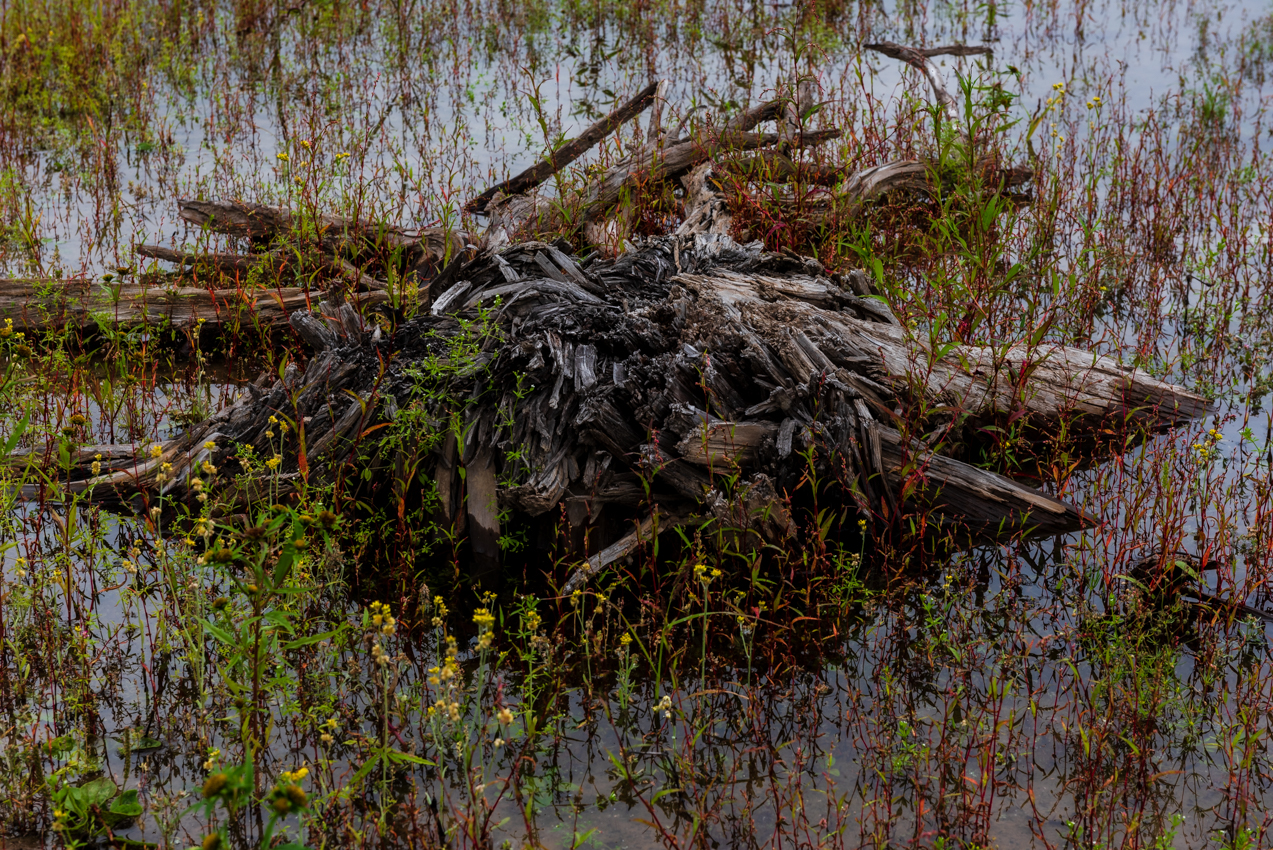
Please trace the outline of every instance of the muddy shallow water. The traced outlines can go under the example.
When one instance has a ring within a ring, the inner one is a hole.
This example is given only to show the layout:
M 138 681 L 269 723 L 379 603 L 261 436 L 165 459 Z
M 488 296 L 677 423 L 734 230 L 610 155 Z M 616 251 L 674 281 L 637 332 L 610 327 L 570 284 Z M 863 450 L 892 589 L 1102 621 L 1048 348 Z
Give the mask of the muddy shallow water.
M 312 847 L 418 840 L 440 819 L 453 845 L 537 842 L 549 847 L 718 846 L 1268 847 L 1273 632 L 1258 618 L 1139 624 L 1135 636 L 1120 619 L 1134 561 L 1161 547 L 1205 557 L 1207 590 L 1261 608 L 1269 601 L 1273 313 L 1266 65 L 1273 57 L 1273 21 L 1264 5 L 1233 3 L 734 4 L 487 4 L 342 8 L 300 3 L 272 45 L 229 4 L 210 3 L 170 61 L 158 49 L 145 88 L 121 88 L 111 121 L 40 118 L 11 106 L 0 124 L 0 275 L 98 275 L 131 263 L 133 244 L 221 245 L 176 219 L 175 197 L 228 197 L 374 214 L 404 225 L 458 224 L 464 199 L 543 155 L 545 133 L 570 135 L 650 79 L 669 78 L 672 121 L 692 108 L 726 113 L 768 94 L 798 66 L 818 69 L 823 123 L 846 128 L 840 157 L 867 166 L 916 145 L 925 118 L 916 76 L 856 47 L 866 41 L 991 43 L 993 62 L 945 65 L 1018 94 L 1003 142 L 1017 157 L 1037 156 L 1037 203 L 1055 209 L 1050 269 L 1021 301 L 1025 325 L 1055 311 L 1049 338 L 1084 345 L 1215 397 L 1215 416 L 1085 469 L 1056 462 L 1039 482 L 1102 520 L 1102 526 L 1061 538 L 977 549 L 936 563 L 893 565 L 906 581 L 844 580 L 845 615 L 816 626 L 738 617 L 731 586 L 704 589 L 702 609 L 659 638 L 647 610 L 590 593 L 582 600 L 503 600 L 496 655 L 480 651 L 463 595 L 456 664 L 483 686 L 458 721 L 444 718 L 432 667 L 446 668 L 446 638 L 430 618 L 383 640 L 395 656 L 392 688 L 372 661 L 362 584 L 347 593 L 339 566 L 314 560 L 298 626 L 316 633 L 349 623 L 298 668 L 271 658 L 264 782 L 305 763 L 314 810 L 340 814 L 285 821 Z M 209 773 L 234 760 L 242 733 L 233 711 L 235 675 L 198 624 L 232 622 L 245 609 L 212 604 L 236 593 L 236 577 L 198 559 L 197 533 L 67 505 L 11 501 L 0 525 L 0 665 L 5 665 L 0 841 L 59 843 L 48 798 L 28 789 L 32 758 L 50 774 L 68 761 L 49 742 L 68 740 L 123 788 L 137 788 L 147 814 L 120 835 L 173 847 L 199 843 L 207 824 L 191 807 Z M 124 382 L 130 358 L 146 363 L 149 340 L 123 340 L 103 356 L 106 382 L 47 359 L 4 392 L 0 434 L 9 435 L 29 409 L 36 437 L 53 439 L 80 412 L 78 443 L 134 442 L 142 449 L 172 433 L 174 413 L 226 404 L 268 357 L 252 350 L 220 370 L 177 364 L 174 376 Z M 922 327 L 926 268 L 899 269 L 898 311 Z M 391 736 L 394 749 L 435 763 L 351 778 Z M 562 642 L 579 630 L 606 636 L 594 649 Z M 695 654 L 708 621 L 718 655 Z M 613 146 L 580 163 L 616 158 Z

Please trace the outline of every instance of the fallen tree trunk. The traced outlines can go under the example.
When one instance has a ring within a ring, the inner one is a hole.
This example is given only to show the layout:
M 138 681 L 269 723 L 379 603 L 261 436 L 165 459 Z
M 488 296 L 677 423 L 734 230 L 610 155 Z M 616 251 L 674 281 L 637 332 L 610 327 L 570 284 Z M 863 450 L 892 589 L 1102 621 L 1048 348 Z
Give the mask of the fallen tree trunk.
M 478 567 L 498 569 L 502 511 L 547 518 L 560 506 L 581 525 L 595 524 L 607 510 L 625 519 L 658 510 L 670 525 L 715 520 L 758 539 L 780 539 L 793 531 L 786 504 L 812 463 L 822 478 L 838 480 L 863 517 L 885 525 L 914 510 L 933 516 L 935 527 L 972 538 L 1064 533 L 1092 521 L 1076 508 L 1015 481 L 941 454 L 896 429 L 892 412 L 926 394 L 972 421 L 1013 414 L 1046 429 L 1064 419 L 1072 433 L 1132 424 L 1147 431 L 1167 429 L 1207 410 L 1206 400 L 1098 356 L 1059 346 L 1000 353 L 965 345 L 937 359 L 868 297 L 798 260 L 716 237 L 664 237 L 637 251 L 585 268 L 540 242 L 483 254 L 465 264 L 428 314 L 406 322 L 389 338 L 363 330 L 351 305 L 293 314 L 292 324 L 316 351 L 305 369 L 294 366 L 270 387 L 258 387 L 178 440 L 115 471 L 72 484 L 108 505 L 184 504 L 214 476 L 238 473 L 223 511 L 240 511 L 255 494 L 335 482 L 346 468 L 417 469 L 411 481 L 354 483 L 374 492 L 427 480 L 438 521 L 469 537 Z M 277 469 L 236 470 L 237 457 L 268 458 L 278 453 Z M 648 533 L 647 525 L 594 560 L 594 567 Z M 279 422 L 290 423 L 282 451 Z
M 93 330 L 99 326 L 120 327 L 148 325 L 190 329 L 201 323 L 209 330 L 230 326 L 272 328 L 288 326 L 290 316 L 298 310 L 308 310 L 315 300 L 307 289 L 292 287 L 269 289 L 218 289 L 139 283 L 96 283 L 80 280 L 0 280 L 0 323 L 12 319 L 14 329 L 28 331 L 49 331 L 70 328 Z M 352 293 L 349 298 L 360 305 L 370 306 L 387 302 L 390 297 L 384 292 Z
M 334 217 L 303 219 L 284 209 L 239 203 L 181 201 L 183 219 L 269 249 L 257 254 L 193 254 L 142 245 L 143 255 L 240 274 L 313 251 L 320 255 L 332 296 L 312 307 L 305 292 L 224 295 L 204 290 L 143 291 L 117 320 L 211 321 L 243 311 L 275 325 L 285 321 L 314 349 L 309 362 L 251 386 L 238 401 L 152 453 L 116 447 L 74 455 L 71 488 L 112 507 L 173 509 L 217 486 L 219 514 L 237 513 L 267 493 L 277 500 L 302 487 L 333 486 L 364 505 L 396 500 L 401 533 L 467 540 L 478 575 L 497 571 L 509 516 L 595 529 L 571 589 L 664 529 L 710 523 L 738 539 L 781 541 L 795 532 L 791 501 L 808 480 L 833 481 L 865 521 L 897 529 L 904 515 L 922 514 L 932 531 L 968 539 L 1063 533 L 1092 522 L 1074 506 L 950 454 L 988 423 L 1021 422 L 1025 440 L 1062 429 L 1071 436 L 1163 432 L 1206 412 L 1207 400 L 1106 358 L 1060 345 L 945 348 L 940 356 L 898 324 L 863 274 L 832 275 L 816 260 L 739 244 L 719 174 L 776 171 L 780 181 L 807 171 L 850 213 L 892 192 L 924 193 L 938 176 L 921 161 L 899 160 L 846 175 L 792 160 L 801 146 L 837 137 L 836 129 L 808 130 L 802 124 L 813 108 L 813 86 L 801 80 L 793 97 L 758 105 L 693 141 L 663 133 L 659 110 L 650 122 L 649 142 L 587 185 L 581 194 L 583 231 L 623 243 L 631 225 L 624 211 L 605 221 L 636 182 L 681 180 L 683 212 L 674 232 L 609 258 L 601 251 L 582 264 L 564 241 L 506 243 L 534 217 L 554 216 L 534 187 L 657 97 L 649 88 L 547 160 L 472 200 L 492 218 L 486 236 L 373 226 Z M 52 322 L 95 321 L 105 297 L 119 311 L 121 293 L 80 284 L 39 296 Z M 381 285 L 415 274 L 419 290 L 391 336 L 364 323 L 358 308 L 388 299 Z M 879 46 L 925 72 L 942 107 L 953 108 L 928 57 L 939 51 Z M 996 172 L 985 191 L 1000 192 L 1029 180 L 1029 169 L 998 168 L 992 151 L 983 166 Z M 778 133 L 753 132 L 762 121 L 778 122 Z

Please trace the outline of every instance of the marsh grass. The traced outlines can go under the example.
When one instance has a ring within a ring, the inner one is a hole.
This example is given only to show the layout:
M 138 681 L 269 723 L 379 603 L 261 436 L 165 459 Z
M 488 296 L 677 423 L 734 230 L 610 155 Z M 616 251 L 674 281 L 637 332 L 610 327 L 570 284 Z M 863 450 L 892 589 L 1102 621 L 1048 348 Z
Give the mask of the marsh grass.
M 463 536 L 442 526 L 413 466 L 460 421 L 424 421 L 411 407 L 361 445 L 372 476 L 227 516 L 218 507 L 237 476 L 274 458 L 242 457 L 237 468 L 200 471 L 202 502 L 142 505 L 135 517 L 104 514 L 59 484 L 79 447 L 130 441 L 143 450 L 232 397 L 238 383 L 306 356 L 294 343 L 241 327 L 220 337 L 162 329 L 0 334 L 0 500 L 0 838 L 71 847 L 110 837 L 173 846 L 614 846 L 626 844 L 974 847 L 1256 847 L 1268 844 L 1270 660 L 1264 623 L 1150 594 L 1134 567 L 1152 551 L 1192 553 L 1209 593 L 1264 606 L 1270 569 L 1270 240 L 1265 78 L 1270 22 L 1142 3 L 902 6 L 667 2 L 468 3 L 462 10 L 419 2 L 17 2 L 0 6 L 0 267 L 13 274 L 94 277 L 135 266 L 133 243 L 246 248 L 174 227 L 169 203 L 182 193 L 232 197 L 387 222 L 467 226 L 460 204 L 512 160 L 534 159 L 652 74 L 674 79 L 670 107 L 691 133 L 812 68 L 821 86 L 815 125 L 845 128 L 842 147 L 797 154 L 791 183 L 762 167 L 724 181 L 738 224 L 772 248 L 814 253 L 832 270 L 864 269 L 911 331 L 934 346 L 1081 344 L 1216 398 L 1214 417 L 1178 435 L 1110 443 L 1121 451 L 1100 465 L 1065 433 L 1039 434 L 1012 414 L 978 423 L 936 403 L 897 412 L 899 427 L 998 470 L 1028 477 L 1105 521 L 1103 527 L 1060 539 L 972 547 L 915 533 L 926 517 L 858 518 L 816 461 L 791 495 L 800 541 L 785 549 L 749 545 L 744 533 L 718 525 L 660 539 L 571 598 L 556 592 L 578 559 L 566 517 L 550 540 L 507 534 L 505 591 L 481 598 L 468 585 Z M 923 43 L 1002 38 L 992 63 L 951 66 L 970 143 L 937 125 L 910 77 L 858 57 L 854 45 L 882 37 Z M 851 212 L 811 176 L 814 165 L 860 169 L 900 156 L 925 156 L 942 191 Z M 420 392 L 439 399 L 491 329 L 481 321 L 419 374 Z M 994 195 L 985 155 L 1034 168 L 1031 205 Z M 651 232 L 677 214 L 677 196 L 640 189 L 622 211 Z M 556 198 L 638 142 L 624 134 L 560 177 Z M 1097 20 L 1123 23 L 1074 62 L 1058 57 Z M 1119 49 L 1154 72 L 1117 66 Z M 1185 69 L 1162 73 L 1157 48 Z

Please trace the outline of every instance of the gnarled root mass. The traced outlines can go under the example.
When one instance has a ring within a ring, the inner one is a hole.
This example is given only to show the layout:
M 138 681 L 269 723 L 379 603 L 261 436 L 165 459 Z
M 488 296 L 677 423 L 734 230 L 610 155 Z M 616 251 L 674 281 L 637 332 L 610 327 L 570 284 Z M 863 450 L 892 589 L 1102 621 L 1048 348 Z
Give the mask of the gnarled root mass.
M 891 193 L 926 193 L 945 176 L 925 163 L 902 159 L 848 175 L 791 158 L 839 132 L 804 127 L 814 107 L 811 84 L 799 80 L 790 97 L 759 105 L 689 140 L 661 126 L 663 86 L 653 85 L 537 165 L 474 198 L 469 207 L 490 219 L 484 234 L 410 231 L 335 218 L 302 219 L 286 210 L 241 203 L 181 202 L 183 219 L 251 242 L 254 254 L 194 254 L 141 245 L 140 254 L 236 277 L 307 269 L 318 285 L 218 300 L 217 290 L 164 296 L 167 313 L 221 320 L 221 304 L 247 304 L 259 319 L 291 326 L 314 350 L 308 363 L 259 380 L 237 402 L 151 453 L 110 446 L 78 454 L 81 471 L 93 460 L 111 471 L 69 483 L 103 503 L 144 509 L 196 499 L 219 476 L 218 502 L 234 513 L 260 498 L 328 485 L 365 503 L 396 504 L 403 535 L 413 533 L 408 503 L 444 537 L 467 540 L 479 574 L 498 570 L 508 520 L 518 517 L 588 528 L 585 563 L 566 585 L 569 590 L 669 526 L 711 522 L 754 540 L 780 541 L 794 532 L 790 500 L 806 481 L 833 482 L 864 521 L 897 529 L 904 514 L 919 518 L 927 531 L 975 538 L 1068 532 L 1090 521 L 1078 509 L 1020 483 L 968 464 L 952 449 L 980 425 L 1024 421 L 1033 433 L 1161 432 L 1205 412 L 1206 400 L 1103 357 L 1055 344 L 992 350 L 964 344 L 935 353 L 901 326 L 861 273 L 830 275 L 817 260 L 745 246 L 720 187 L 723 177 L 759 168 L 772 177 L 815 169 L 809 183 L 827 185 L 827 206 L 851 213 Z M 575 220 L 536 194 L 536 186 L 647 107 L 653 110 L 644 145 L 584 185 Z M 635 187 L 674 181 L 681 187 L 674 232 L 632 244 L 634 223 L 619 201 Z M 930 56 L 980 49 L 873 46 L 922 70 L 949 121 L 959 120 Z M 992 151 L 979 161 L 987 192 L 1008 192 L 1030 179 L 1029 169 L 999 167 Z M 581 266 L 568 241 L 525 241 L 547 229 L 602 248 Z M 61 291 L 46 313 L 83 320 L 94 313 Z M 94 297 L 120 304 L 119 294 L 94 290 Z M 805 197 L 806 215 L 818 215 L 819 204 Z M 754 132 L 766 120 L 777 125 L 774 133 Z M 138 298 L 141 321 L 151 306 Z
M 409 488 L 442 527 L 466 534 L 480 572 L 498 567 L 502 522 L 512 513 L 592 525 L 609 513 L 611 533 L 593 535 L 593 557 L 572 582 L 629 551 L 653 527 L 714 520 L 759 539 L 779 540 L 794 531 L 786 497 L 810 470 L 840 484 L 863 518 L 881 524 L 918 510 L 938 528 L 981 537 L 1028 532 L 1050 534 L 1080 528 L 1089 518 L 1060 500 L 933 450 L 896 430 L 893 410 L 914 407 L 920 395 L 975 422 L 1019 410 L 1042 427 L 1066 418 L 1071 432 L 1135 420 L 1144 431 L 1167 429 L 1205 411 L 1205 400 L 1101 357 L 1060 346 L 993 357 L 989 350 L 964 345 L 939 360 L 906 333 L 857 278 L 828 275 L 815 263 L 714 236 L 671 236 L 585 269 L 554 245 L 526 243 L 457 263 L 429 311 L 385 334 L 346 304 L 293 313 L 291 323 L 316 351 L 306 367 L 289 366 L 282 378 L 250 388 L 238 401 L 144 460 L 71 485 L 102 501 L 143 508 L 166 496 L 179 503 L 194 497 L 210 467 L 237 482 L 219 496 L 240 507 L 263 495 L 334 482 L 345 471 L 377 470 L 368 483 L 361 474 L 347 477 L 356 486 L 405 499 Z M 929 383 L 916 384 L 917 363 Z

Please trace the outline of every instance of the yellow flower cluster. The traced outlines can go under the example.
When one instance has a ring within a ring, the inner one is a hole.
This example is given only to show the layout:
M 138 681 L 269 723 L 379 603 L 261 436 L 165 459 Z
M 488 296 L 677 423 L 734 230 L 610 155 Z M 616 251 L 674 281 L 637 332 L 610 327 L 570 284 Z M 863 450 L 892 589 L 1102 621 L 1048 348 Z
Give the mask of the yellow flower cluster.
M 446 618 L 448 614 L 448 609 L 442 597 L 437 595 L 434 599 L 435 614 L 432 619 L 432 624 L 434 628 L 439 628 L 443 627 Z
M 308 774 L 308 768 L 303 766 L 294 771 L 281 773 L 279 779 L 280 783 L 289 784 L 293 784 L 298 783 L 306 778 Z
M 458 653 L 458 648 L 454 638 L 448 635 L 446 655 L 442 667 L 435 666 L 429 669 L 428 683 L 436 688 L 443 683 L 448 683 L 457 678 L 460 671 L 456 657 Z
M 13 320 L 10 318 L 5 320 L 3 327 L 0 327 L 0 339 L 6 339 L 11 338 L 18 344 L 13 348 L 14 353 L 20 356 L 29 356 L 31 352 L 29 347 L 23 342 L 25 338 L 25 334 L 19 331 L 15 333 L 13 325 Z
M 493 641 L 493 625 L 495 621 L 495 617 L 486 607 L 476 609 L 473 615 L 473 621 L 478 627 L 479 635 L 477 644 L 479 651 L 484 651 L 490 648 Z
M 1221 432 L 1213 428 L 1208 430 L 1207 436 L 1203 441 L 1192 444 L 1192 448 L 1197 452 L 1197 460 L 1201 462 L 1209 461 L 1214 459 L 1220 454 L 1217 445 L 1223 438 Z
M 1055 110 L 1059 110 L 1064 100 L 1066 92 L 1064 83 L 1055 83 L 1052 88 L 1057 93 L 1046 100 L 1043 113 L 1037 120 L 1041 120 Z M 1060 133 L 1055 122 L 1051 122 L 1049 127 L 1051 137 L 1057 140 L 1057 151 L 1065 140 L 1065 136 Z
M 285 435 L 289 430 L 289 426 L 287 422 L 280 419 L 272 414 L 267 421 L 271 427 L 267 430 L 265 434 L 267 438 L 272 439 L 275 435 L 273 427 L 278 427 L 280 433 Z
M 393 636 L 396 631 L 396 620 L 391 614 L 388 605 L 377 601 L 371 603 L 370 608 L 372 625 L 384 636 Z
M 441 714 L 447 717 L 453 722 L 459 722 L 461 705 L 458 701 L 448 701 L 444 697 L 428 708 L 427 714 L 432 717 L 436 714 Z
M 709 571 L 705 564 L 700 563 L 695 565 L 694 570 L 695 576 L 702 584 L 707 585 L 713 580 L 718 578 L 723 574 L 719 568 L 713 568 Z
M 434 687 L 443 687 L 445 691 L 428 710 L 430 716 L 440 713 L 455 721 L 459 721 L 461 704 L 458 698 L 462 680 L 458 659 L 458 646 L 454 637 L 447 635 L 445 657 L 442 665 L 430 668 L 428 672 L 428 683 Z
M 271 805 L 278 814 L 286 814 L 294 809 L 301 809 L 307 807 L 308 801 L 306 792 L 297 785 L 291 777 L 303 778 L 308 773 L 307 769 L 303 767 L 293 773 L 285 773 L 281 775 L 280 782 L 275 788 L 272 793 Z

